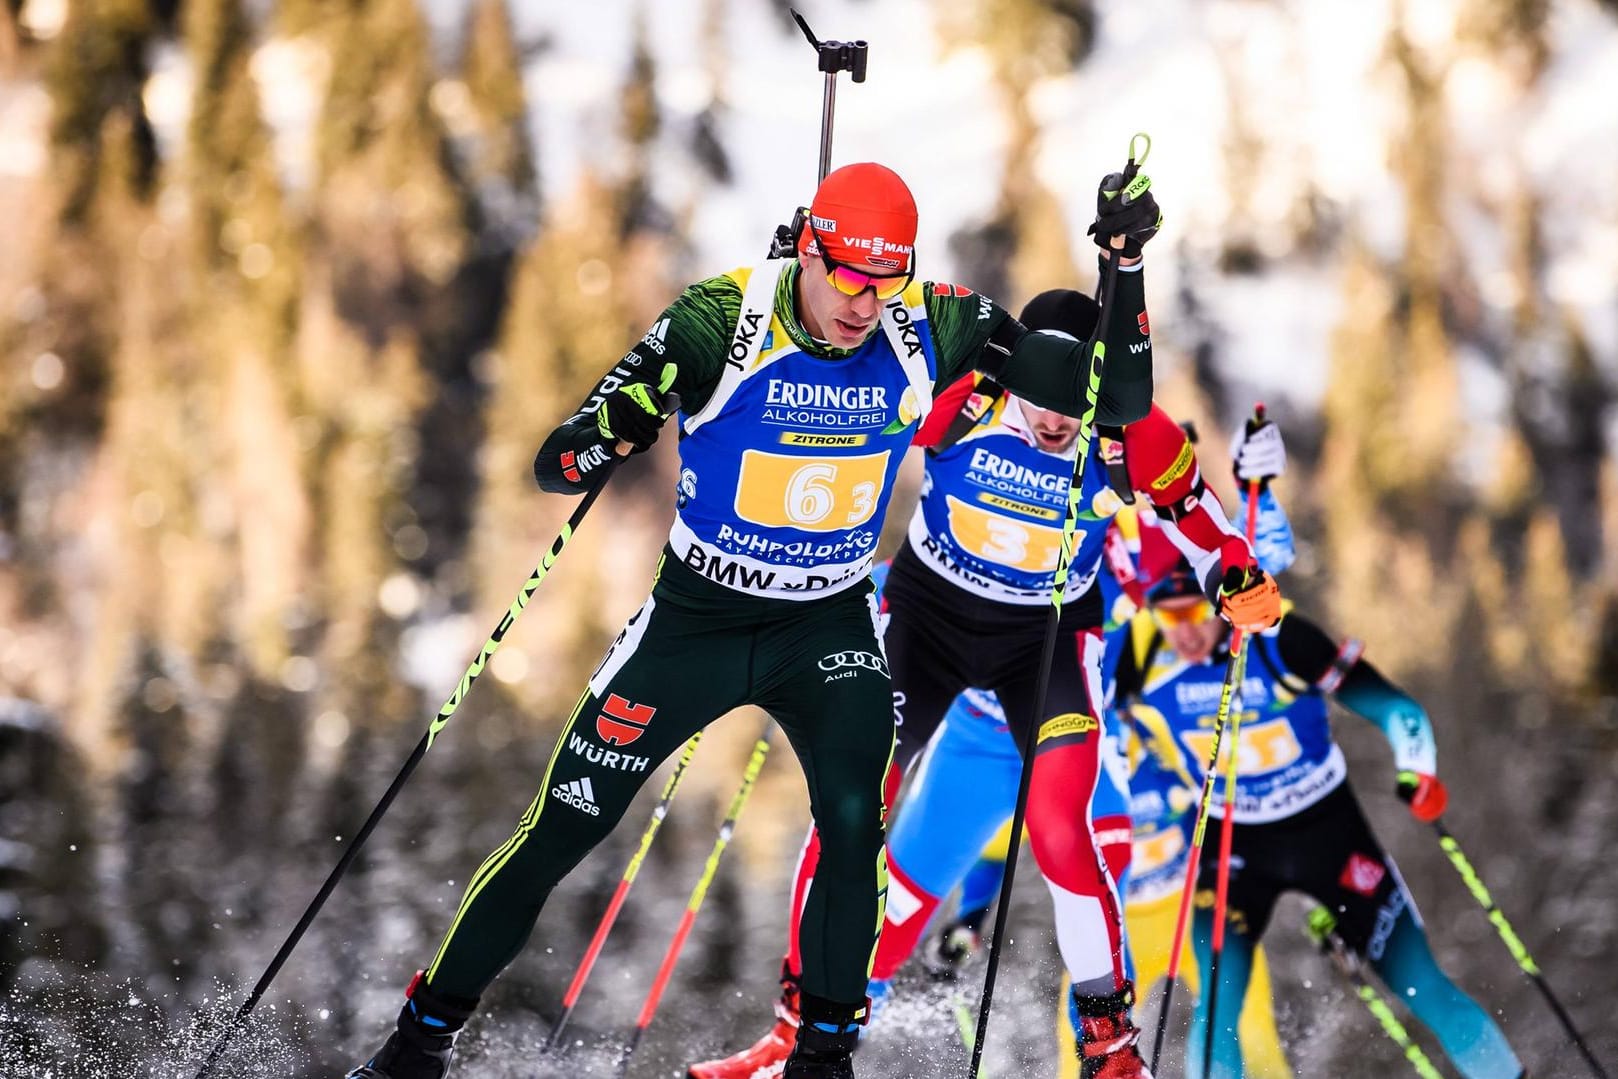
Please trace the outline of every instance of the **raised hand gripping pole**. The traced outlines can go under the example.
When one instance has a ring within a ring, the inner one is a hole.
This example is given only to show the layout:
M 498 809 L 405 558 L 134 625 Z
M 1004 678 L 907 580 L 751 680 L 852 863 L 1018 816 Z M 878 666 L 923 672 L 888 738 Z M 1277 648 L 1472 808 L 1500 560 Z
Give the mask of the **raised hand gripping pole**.
M 1029 716 L 1021 747 L 1022 761 L 1018 792 L 1011 824 L 1009 845 L 973 1042 L 968 1077 L 978 1077 L 982 1061 L 1000 955 L 1008 935 L 1008 916 L 1032 776 L 1038 728 L 1043 720 L 1069 566 L 1075 550 L 1077 522 L 1080 514 L 1084 471 L 1092 440 L 1106 352 L 1104 339 L 1116 291 L 1116 280 L 1125 236 L 1111 237 L 1111 253 L 1102 278 L 1099 316 L 1094 334 L 1085 348 L 1089 359 L 1084 411 L 1080 419 L 1075 461 L 1059 557 L 1053 574 L 1052 601 L 1045 628 L 1033 715 Z M 1125 191 L 1147 157 L 1152 140 L 1142 132 L 1131 139 L 1128 163 L 1123 171 Z M 1135 141 L 1144 140 L 1145 146 L 1136 157 Z M 1091 702 L 1092 710 L 1099 710 L 1100 702 Z

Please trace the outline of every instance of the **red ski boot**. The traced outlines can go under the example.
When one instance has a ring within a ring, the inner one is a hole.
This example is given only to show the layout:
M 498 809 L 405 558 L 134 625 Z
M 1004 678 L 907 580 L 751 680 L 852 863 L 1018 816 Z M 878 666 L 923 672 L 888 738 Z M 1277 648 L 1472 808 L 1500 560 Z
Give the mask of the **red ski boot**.
M 1079 1017 L 1080 1039 L 1077 1048 L 1081 1079 L 1153 1079 L 1136 1046 L 1140 1031 L 1133 1021 L 1131 1011 L 1134 1000 L 1133 984 L 1126 981 L 1118 991 L 1106 996 L 1087 996 L 1074 993 L 1074 1002 Z
M 795 1044 L 800 1023 L 799 994 L 795 981 L 784 978 L 782 996 L 775 1003 L 776 1020 L 767 1033 L 753 1045 L 729 1057 L 693 1064 L 687 1071 L 688 1079 L 779 1079 Z

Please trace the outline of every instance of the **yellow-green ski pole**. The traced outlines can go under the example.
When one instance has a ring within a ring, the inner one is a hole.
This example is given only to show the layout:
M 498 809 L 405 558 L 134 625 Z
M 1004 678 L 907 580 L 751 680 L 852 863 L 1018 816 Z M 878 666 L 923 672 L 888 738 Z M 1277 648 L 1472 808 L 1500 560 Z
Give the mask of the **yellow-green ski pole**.
M 769 748 L 770 728 L 768 722 L 755 745 L 745 770 L 742 782 L 731 802 L 703 871 L 689 899 L 686 910 L 665 954 L 639 1016 L 635 1030 L 619 1061 L 618 1076 L 623 1076 L 651 1021 L 716 872 L 721 858 L 733 835 L 738 820 L 765 761 Z
M 487 639 L 368 818 L 354 836 L 310 904 L 236 1013 L 197 1073 L 196 1079 L 209 1076 L 235 1033 L 270 985 L 388 808 L 453 715 L 539 587 L 606 486 L 618 463 L 629 453 L 630 445 L 621 442 L 616 453 L 567 520 L 495 629 Z M 679 408 L 678 397 L 670 392 L 666 397 L 671 413 Z
M 1059 554 L 1052 580 L 1052 601 L 1046 623 L 1032 715 L 1021 742 L 1022 766 L 1012 821 L 1008 851 L 973 1041 L 968 1077 L 975 1079 L 981 1067 L 1001 951 L 1008 934 L 1008 917 L 1031 782 L 1038 729 L 1043 722 L 1061 612 L 1067 584 L 1068 570 L 1075 550 L 1077 523 L 1081 512 L 1084 469 L 1090 451 L 1106 353 L 1105 336 L 1115 295 L 1117 277 L 1125 236 L 1111 236 L 1111 248 L 1100 291 L 1100 311 L 1094 334 L 1087 346 L 1089 365 L 1075 458 Z M 1150 188 L 1150 178 L 1137 172 L 1150 153 L 1151 139 L 1142 132 L 1131 137 L 1122 193 L 1136 199 Z M 1135 145 L 1139 139 L 1145 144 L 1137 156 Z M 1091 702 L 1099 717 L 1100 702 Z
M 1306 930 L 1311 939 L 1331 958 L 1333 962 L 1352 982 L 1356 993 L 1390 1038 L 1400 1049 L 1421 1079 L 1444 1079 L 1423 1051 L 1413 1040 L 1388 1003 L 1365 976 L 1357 957 L 1346 946 L 1336 932 L 1336 919 L 1325 907 L 1315 907 L 1309 912 Z
M 1608 1073 L 1598 1061 L 1561 1003 L 1552 991 L 1523 943 L 1496 904 L 1454 836 L 1439 819 L 1431 822 L 1442 849 L 1461 877 L 1474 899 L 1478 902 L 1517 963 L 1540 992 L 1594 1074 L 1601 1079 L 1608 1079 Z
M 1232 701 L 1245 669 L 1246 642 L 1243 634 L 1237 629 L 1231 635 L 1231 651 L 1222 687 L 1211 752 L 1204 771 L 1204 778 L 1187 866 L 1165 978 L 1164 994 L 1157 1021 L 1149 1070 L 1156 1074 L 1175 988 L 1200 861 L 1201 853 L 1210 814 L 1211 798 L 1218 771 L 1217 766 L 1225 733 L 1230 724 Z

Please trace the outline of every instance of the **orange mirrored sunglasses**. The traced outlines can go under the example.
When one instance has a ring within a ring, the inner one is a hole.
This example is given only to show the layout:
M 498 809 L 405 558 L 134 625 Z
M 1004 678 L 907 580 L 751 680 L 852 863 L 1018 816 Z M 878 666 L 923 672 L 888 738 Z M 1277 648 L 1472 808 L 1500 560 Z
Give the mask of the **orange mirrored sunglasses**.
M 858 296 L 868 288 L 873 288 L 878 299 L 886 300 L 898 295 L 906 288 L 913 278 L 913 269 L 900 274 L 878 275 L 854 268 L 838 261 L 829 254 L 827 242 L 811 225 L 810 230 L 816 242 L 822 260 L 828 271 L 825 278 L 839 292 L 849 296 Z
M 1200 625 L 1214 617 L 1213 605 L 1204 598 L 1193 603 L 1182 606 L 1167 607 L 1156 603 L 1150 607 L 1153 618 L 1161 628 L 1167 629 L 1179 626 Z

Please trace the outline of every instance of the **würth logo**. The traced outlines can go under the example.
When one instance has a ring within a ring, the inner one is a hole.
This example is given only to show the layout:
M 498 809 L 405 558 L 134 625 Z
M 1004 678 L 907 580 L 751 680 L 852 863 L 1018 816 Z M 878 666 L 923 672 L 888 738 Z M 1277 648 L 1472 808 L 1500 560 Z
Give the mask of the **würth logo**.
M 600 810 L 594 799 L 593 786 L 589 777 L 584 778 L 552 787 L 551 795 L 560 801 L 592 816 L 599 816 Z
M 596 720 L 596 729 L 601 739 L 609 745 L 627 746 L 639 738 L 657 711 L 654 706 L 635 704 L 616 694 L 609 694 L 602 711 Z

